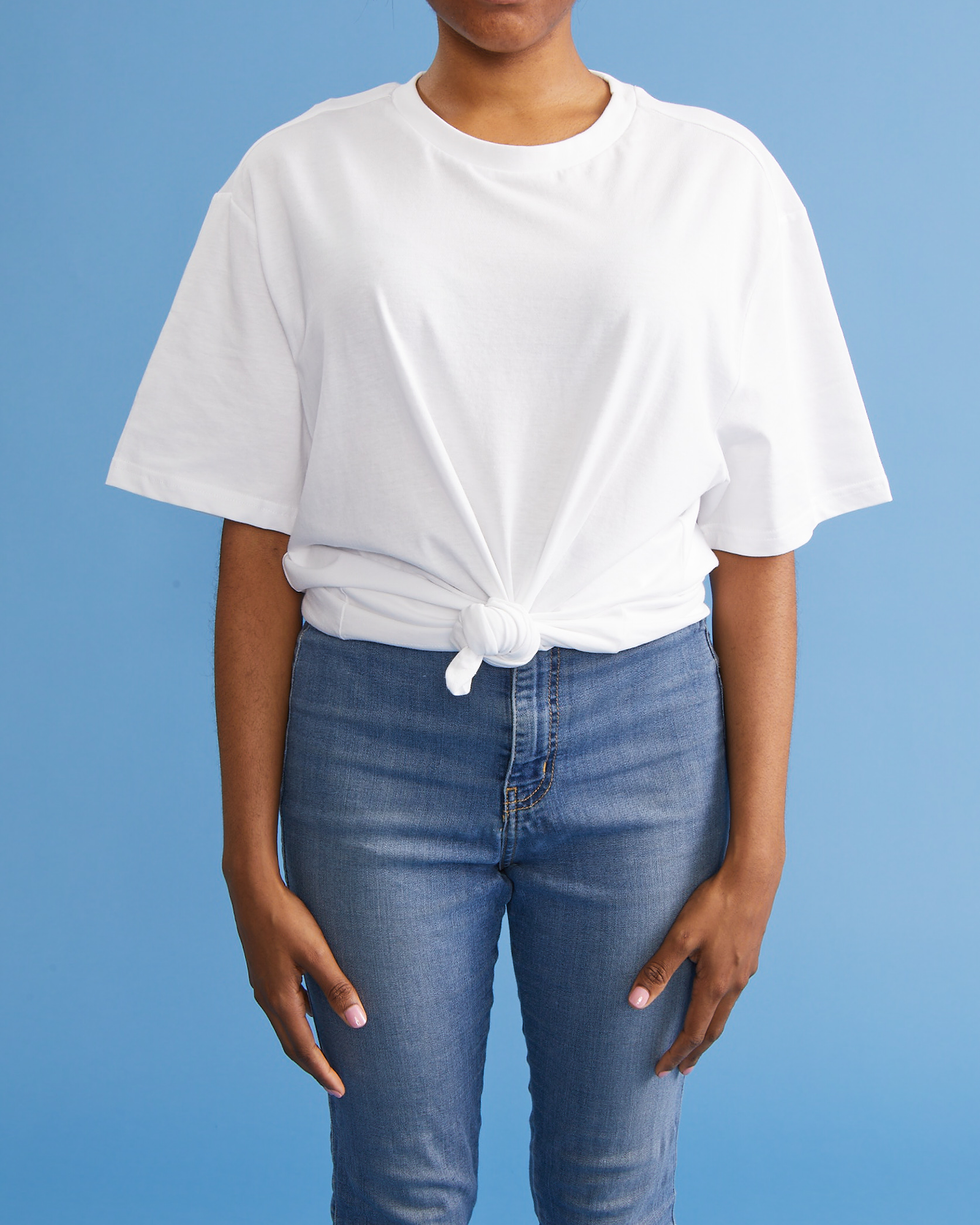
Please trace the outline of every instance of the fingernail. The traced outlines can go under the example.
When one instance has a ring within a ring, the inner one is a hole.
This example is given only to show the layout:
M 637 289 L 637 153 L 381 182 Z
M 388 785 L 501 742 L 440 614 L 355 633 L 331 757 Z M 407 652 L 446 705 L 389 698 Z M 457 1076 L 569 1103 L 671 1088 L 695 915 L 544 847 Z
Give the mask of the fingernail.
M 670 1074 L 670 1070 L 665 1070 L 657 1073 L 658 1077 L 662 1078 L 667 1076 Z
M 329 1095 L 338 1098 L 342 1098 L 343 1094 L 336 1090 L 328 1089 L 327 1091 Z
M 638 986 L 633 988 L 628 998 L 630 1004 L 635 1007 L 642 1008 L 648 1001 L 650 997 L 649 992 L 643 987 Z
M 693 1065 L 686 1068 L 680 1068 L 682 1075 L 688 1075 L 693 1069 Z
M 345 1019 L 350 1026 L 358 1028 L 366 1024 L 366 1016 L 361 1006 L 356 1004 L 348 1008 L 344 1013 Z

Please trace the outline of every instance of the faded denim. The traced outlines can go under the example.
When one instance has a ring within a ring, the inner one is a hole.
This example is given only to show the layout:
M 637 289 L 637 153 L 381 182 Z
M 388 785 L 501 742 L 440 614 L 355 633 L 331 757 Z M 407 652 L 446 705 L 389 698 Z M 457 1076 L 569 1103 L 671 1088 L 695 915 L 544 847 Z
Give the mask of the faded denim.
M 717 661 L 703 621 L 652 642 L 611 654 L 552 647 L 518 668 L 481 667 L 467 696 L 450 695 L 443 676 L 452 653 L 337 638 L 304 624 L 294 658 L 281 803 L 283 853 L 287 884 L 310 908 L 365 1005 L 369 1021 L 360 1031 L 348 1028 L 309 982 L 318 1041 L 347 1086 L 344 1099 L 329 1098 L 333 1168 L 332 1220 L 338 1225 L 466 1225 L 475 1203 L 482 1078 L 498 940 L 506 908 L 527 1047 L 531 1098 L 530 1184 L 541 1225 L 671 1225 L 673 1214 L 676 1137 L 684 1078 L 676 1071 L 661 1080 L 652 1070 L 683 1024 L 694 966 L 687 961 L 656 1002 L 640 1013 L 626 1002 L 635 975 L 659 944 L 690 892 L 721 865 L 728 833 L 728 797 L 721 687 Z

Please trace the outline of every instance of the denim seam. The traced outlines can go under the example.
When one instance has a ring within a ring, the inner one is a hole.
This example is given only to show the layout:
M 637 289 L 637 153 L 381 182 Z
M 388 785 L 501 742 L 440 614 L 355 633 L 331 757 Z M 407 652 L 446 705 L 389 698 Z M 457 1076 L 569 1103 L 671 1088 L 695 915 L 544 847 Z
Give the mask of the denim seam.
M 558 745 L 558 726 L 560 714 L 558 699 L 558 691 L 560 675 L 560 648 L 556 647 L 556 664 L 554 668 L 549 668 L 548 706 L 549 710 L 549 747 L 548 758 L 551 762 L 551 772 L 546 784 L 541 781 L 527 799 L 529 802 L 514 805 L 514 810 L 526 810 L 540 802 L 551 788 L 555 774 L 555 761 Z M 543 785 L 545 791 L 538 795 Z M 545 764 L 547 769 L 547 759 Z
M 716 664 L 719 662 L 717 653 L 715 649 L 708 629 L 707 618 L 705 618 L 702 623 L 704 635 L 709 648 L 709 650 Z
M 505 790 L 505 805 L 503 822 L 501 828 L 501 852 L 498 867 L 504 867 L 509 866 L 514 854 L 517 839 L 516 818 L 512 820 L 514 816 L 516 805 L 510 793 L 518 791 L 516 786 L 508 786 Z
M 516 759 L 516 741 L 517 719 L 516 692 L 517 669 L 511 669 L 511 749 L 504 780 L 503 810 L 500 828 L 500 851 L 498 866 L 504 867 L 508 858 L 508 836 L 510 828 L 513 805 L 512 793 L 517 790 L 516 786 L 508 784 Z
M 286 861 L 285 848 L 282 844 L 281 825 L 280 815 L 285 784 L 285 747 L 288 743 L 290 718 L 291 714 L 291 702 L 287 699 L 287 719 L 284 740 L 283 768 L 282 772 L 277 813 L 277 831 L 282 849 L 281 853 L 284 882 L 289 889 L 289 882 Z M 309 623 L 304 620 L 299 630 L 294 648 L 290 679 L 289 698 L 292 694 L 301 644 Z
M 724 706 L 724 684 L 721 672 L 720 661 L 708 631 L 707 618 L 703 623 L 705 638 L 714 662 L 716 676 L 721 703 L 721 725 L 723 737 L 727 738 L 727 723 Z

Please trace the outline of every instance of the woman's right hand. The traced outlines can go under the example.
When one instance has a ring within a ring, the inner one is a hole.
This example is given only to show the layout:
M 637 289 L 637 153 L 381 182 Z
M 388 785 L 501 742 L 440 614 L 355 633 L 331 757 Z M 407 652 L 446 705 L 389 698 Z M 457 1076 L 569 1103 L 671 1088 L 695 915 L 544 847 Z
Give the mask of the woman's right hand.
M 302 901 L 278 878 L 278 883 L 228 885 L 236 922 L 248 968 L 248 975 L 255 999 L 269 1018 L 286 1054 L 334 1096 L 343 1097 L 345 1086 L 316 1043 L 306 1015 L 311 1012 L 308 996 L 301 983 L 302 974 L 315 981 L 337 1014 L 352 1028 L 360 1028 L 367 1022 L 366 1012 L 353 986 L 340 969 L 317 922 Z
M 306 1017 L 310 1004 L 300 979 L 316 982 L 336 1012 L 354 1029 L 366 1024 L 366 1013 L 353 986 L 341 971 L 317 923 L 302 901 L 285 886 L 278 867 L 277 833 L 291 678 L 300 629 L 302 595 L 287 583 L 282 564 L 289 535 L 226 519 L 223 525 L 215 616 L 215 708 L 221 769 L 224 834 L 222 870 L 229 892 L 255 998 L 267 1015 L 287 1055 L 333 1095 L 344 1096 L 344 1084 L 317 1045 Z

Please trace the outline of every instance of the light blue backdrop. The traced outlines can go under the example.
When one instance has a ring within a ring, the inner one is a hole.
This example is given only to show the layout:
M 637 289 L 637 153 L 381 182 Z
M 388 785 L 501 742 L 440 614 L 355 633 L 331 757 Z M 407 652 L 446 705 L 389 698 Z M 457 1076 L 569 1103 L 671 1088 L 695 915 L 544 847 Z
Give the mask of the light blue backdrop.
M 4 6 L 3 282 L 3 645 L 2 1082 L 3 1217 L 14 1225 L 262 1225 L 328 1219 L 327 1107 L 321 1091 L 287 1060 L 251 996 L 219 867 L 219 797 L 210 690 L 210 639 L 219 521 L 103 487 L 108 461 L 209 201 L 254 138 L 322 99 L 405 78 L 431 62 L 436 24 L 424 0 L 62 0 Z M 574 23 L 583 59 L 666 100 L 705 105 L 746 123 L 775 153 L 808 206 L 896 501 L 824 524 L 800 554 L 802 633 L 799 704 L 789 809 L 789 860 L 757 974 L 720 1042 L 690 1077 L 681 1135 L 679 1225 L 956 1225 L 976 1222 L 977 978 L 976 632 L 978 9 L 966 0 L 739 0 L 581 0 Z M 526 1173 L 528 1099 L 518 1016 L 506 954 L 501 959 L 488 1074 L 477 1225 L 533 1225 Z

